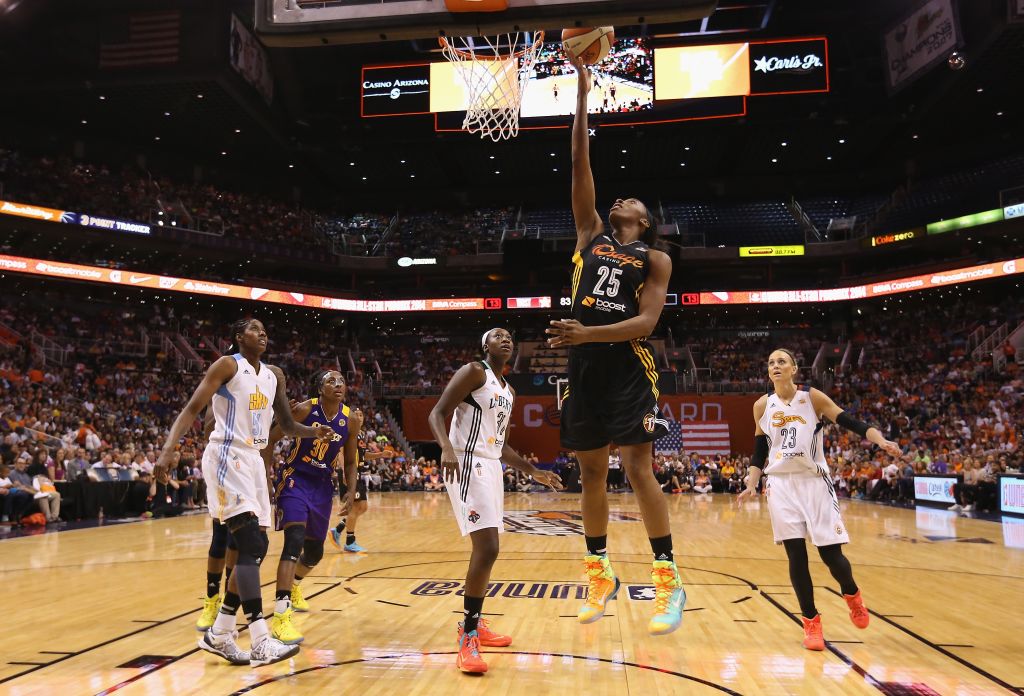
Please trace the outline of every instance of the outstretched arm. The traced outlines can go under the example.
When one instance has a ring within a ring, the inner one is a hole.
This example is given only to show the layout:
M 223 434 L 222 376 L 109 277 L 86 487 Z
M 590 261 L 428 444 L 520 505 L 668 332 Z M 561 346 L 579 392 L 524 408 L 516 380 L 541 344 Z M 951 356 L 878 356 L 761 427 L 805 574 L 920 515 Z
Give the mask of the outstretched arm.
M 603 231 L 603 224 L 596 210 L 596 194 L 589 154 L 589 131 L 587 107 L 587 97 L 591 82 L 590 70 L 578 59 L 573 59 L 573 64 L 577 71 L 578 86 L 576 110 L 572 135 L 572 205 L 577 234 L 576 251 L 584 249 L 592 239 Z
M 172 425 L 157 463 L 170 472 L 172 454 L 179 441 L 187 432 L 201 412 L 210 402 L 217 390 L 234 376 L 237 370 L 237 362 L 233 357 L 225 356 L 215 361 L 208 369 L 204 377 L 188 402 Z
M 832 399 L 818 389 L 812 388 L 810 391 L 812 403 L 815 409 L 816 413 L 845 428 L 878 446 L 893 457 L 898 457 L 902 455 L 902 451 L 897 443 L 887 440 L 877 427 L 870 426 L 846 414 L 843 409 L 834 403 Z

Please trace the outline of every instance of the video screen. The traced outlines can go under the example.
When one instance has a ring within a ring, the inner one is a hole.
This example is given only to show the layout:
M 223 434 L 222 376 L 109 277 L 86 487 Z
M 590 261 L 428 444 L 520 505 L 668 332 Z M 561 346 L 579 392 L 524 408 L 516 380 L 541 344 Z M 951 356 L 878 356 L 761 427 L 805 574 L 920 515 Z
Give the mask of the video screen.
M 653 109 L 654 77 L 653 53 L 645 39 L 624 39 L 615 42 L 607 58 L 592 68 L 593 83 L 588 96 L 588 112 L 592 114 L 628 113 Z M 577 82 L 576 73 L 560 43 L 545 43 L 541 48 L 530 80 L 523 95 L 520 114 L 522 118 L 565 116 L 575 113 Z M 437 113 L 466 110 L 470 97 L 454 65 L 447 62 L 430 63 L 430 111 Z M 503 74 L 501 63 L 478 64 L 477 70 L 490 70 L 498 80 L 516 80 L 515 73 Z
M 615 42 L 606 59 L 591 68 L 593 82 L 588 97 L 588 114 L 627 113 L 652 109 L 654 98 L 654 77 L 653 54 L 646 39 L 620 39 Z M 570 115 L 575 113 L 577 82 L 576 73 L 560 43 L 544 43 L 539 53 L 534 68 L 533 79 L 529 82 L 523 98 L 521 116 L 525 118 Z

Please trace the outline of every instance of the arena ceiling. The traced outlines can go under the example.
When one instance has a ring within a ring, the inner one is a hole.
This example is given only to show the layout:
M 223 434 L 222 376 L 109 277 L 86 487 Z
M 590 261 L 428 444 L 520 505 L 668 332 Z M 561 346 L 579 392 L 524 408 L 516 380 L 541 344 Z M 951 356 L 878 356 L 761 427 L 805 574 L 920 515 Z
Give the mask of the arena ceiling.
M 0 0 L 0 77 L 4 84 L 0 144 L 72 152 L 93 159 L 163 162 L 166 167 L 200 165 L 206 178 L 234 179 L 286 192 L 295 186 L 314 196 L 333 195 L 344 208 L 356 203 L 390 206 L 398 190 L 404 204 L 515 202 L 557 203 L 568 189 L 569 133 L 563 130 L 524 133 L 517 141 L 497 145 L 458 133 L 434 133 L 431 118 L 361 119 L 358 112 L 361 64 L 422 59 L 431 42 L 270 49 L 274 96 L 269 105 L 228 66 L 227 41 L 231 13 L 251 19 L 252 0 L 184 0 L 146 3 L 146 11 L 180 11 L 180 51 L 174 63 L 129 70 L 100 68 L 100 46 L 110 38 L 110 20 L 138 10 L 140 5 L 122 0 L 82 0 L 73 4 L 50 0 Z M 669 201 L 713 194 L 744 198 L 857 190 L 890 191 L 912 170 L 945 170 L 1020 148 L 1019 133 L 1024 120 L 1013 93 L 1024 77 L 1024 24 L 1007 23 L 1006 0 L 959 1 L 966 65 L 957 72 L 940 64 L 909 87 L 891 96 L 885 87 L 882 33 L 914 4 L 908 0 L 823 3 L 812 0 L 722 0 L 710 18 L 680 24 L 623 28 L 624 32 L 690 43 L 819 35 L 829 37 L 831 88 L 829 93 L 750 98 L 746 117 L 603 130 L 593 144 L 593 160 L 601 185 L 642 189 Z

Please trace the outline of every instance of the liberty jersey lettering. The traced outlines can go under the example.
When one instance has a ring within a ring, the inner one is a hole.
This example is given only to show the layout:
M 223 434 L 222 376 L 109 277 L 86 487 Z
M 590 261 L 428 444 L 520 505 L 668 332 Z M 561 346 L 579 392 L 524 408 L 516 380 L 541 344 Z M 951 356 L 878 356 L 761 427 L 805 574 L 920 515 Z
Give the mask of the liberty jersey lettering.
M 210 439 L 210 443 L 259 450 L 266 446 L 273 417 L 272 403 L 276 394 L 277 378 L 273 371 L 260 361 L 258 370 L 239 354 L 231 356 L 236 360 L 236 374 L 214 394 L 211 404 L 215 418 L 215 427 Z
M 305 425 L 314 426 L 324 424 L 329 426 L 334 432 L 330 439 L 322 439 L 304 438 L 295 440 L 286 461 L 286 466 L 296 471 L 321 472 L 329 476 L 331 471 L 331 466 L 347 439 L 349 432 L 350 407 L 342 404 L 335 415 L 329 418 L 324 412 L 319 399 L 313 398 L 309 415 L 301 422 Z
M 449 436 L 457 455 L 496 460 L 500 459 L 503 446 L 505 442 L 514 398 L 511 388 L 497 377 L 486 363 L 482 362 L 486 375 L 485 384 L 473 392 L 457 406 L 451 425 Z
M 765 474 L 780 473 L 829 472 L 823 449 L 823 423 L 818 420 L 809 391 L 801 389 L 796 394 L 791 403 L 787 404 L 776 394 L 769 395 L 766 409 L 759 422 L 762 431 L 768 436 L 770 444 L 769 458 L 765 468 Z
M 596 237 L 583 249 L 573 255 L 574 269 L 572 279 L 572 317 L 586 326 L 609 325 L 637 316 L 639 312 L 639 294 L 647 276 L 649 248 L 640 241 L 621 246 L 610 234 L 601 234 Z

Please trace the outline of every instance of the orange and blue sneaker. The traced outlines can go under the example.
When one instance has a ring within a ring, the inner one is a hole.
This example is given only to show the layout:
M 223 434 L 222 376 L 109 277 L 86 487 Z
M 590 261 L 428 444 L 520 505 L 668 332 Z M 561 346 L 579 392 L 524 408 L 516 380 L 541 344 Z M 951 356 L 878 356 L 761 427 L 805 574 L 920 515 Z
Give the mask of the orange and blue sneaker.
M 489 620 L 479 619 L 477 630 L 480 645 L 486 647 L 509 647 L 512 643 L 512 637 L 495 633 L 490 628 Z M 464 632 L 463 623 L 459 621 L 458 628 L 458 635 L 460 643 Z
M 586 601 L 578 613 L 578 621 L 583 624 L 593 623 L 604 616 L 607 603 L 615 597 L 620 587 L 619 579 L 615 575 L 607 556 L 601 555 L 586 555 L 584 559 L 586 572 L 589 582 Z
M 803 645 L 806 649 L 816 651 L 822 651 L 825 647 L 821 623 L 821 619 L 820 614 L 811 619 L 800 616 L 804 631 L 804 636 Z
M 680 626 L 687 597 L 682 585 L 678 570 L 674 561 L 660 560 L 653 563 L 652 572 L 652 578 L 655 588 L 655 615 L 649 622 L 648 630 L 651 635 L 664 635 L 673 632 Z
M 863 602 L 860 589 L 853 595 L 843 595 L 849 608 L 850 619 L 855 626 L 861 629 L 865 629 L 869 625 L 870 615 Z
M 488 666 L 482 659 L 479 652 L 480 644 L 479 636 L 477 631 L 472 631 L 468 633 L 463 633 L 460 629 L 459 643 L 459 647 L 456 660 L 456 665 L 463 673 L 484 673 L 488 671 Z

